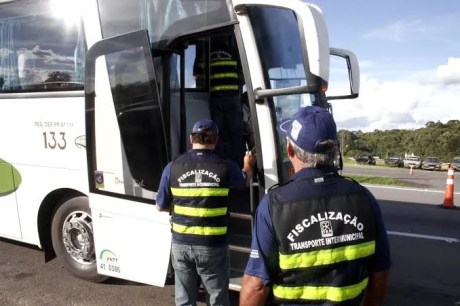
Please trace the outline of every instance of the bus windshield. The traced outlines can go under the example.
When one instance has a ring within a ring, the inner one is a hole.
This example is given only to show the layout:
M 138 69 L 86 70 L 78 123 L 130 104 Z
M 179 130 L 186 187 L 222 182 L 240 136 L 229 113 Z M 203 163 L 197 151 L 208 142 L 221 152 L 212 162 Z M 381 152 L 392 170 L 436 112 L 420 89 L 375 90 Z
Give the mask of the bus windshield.
M 230 10 L 227 4 L 226 0 L 134 0 L 130 1 L 122 0 L 98 0 L 99 10 L 103 37 L 106 38 L 142 29 L 148 29 L 150 40 L 153 45 L 160 45 L 180 35 L 191 33 L 210 28 L 231 22 L 235 18 L 230 15 Z

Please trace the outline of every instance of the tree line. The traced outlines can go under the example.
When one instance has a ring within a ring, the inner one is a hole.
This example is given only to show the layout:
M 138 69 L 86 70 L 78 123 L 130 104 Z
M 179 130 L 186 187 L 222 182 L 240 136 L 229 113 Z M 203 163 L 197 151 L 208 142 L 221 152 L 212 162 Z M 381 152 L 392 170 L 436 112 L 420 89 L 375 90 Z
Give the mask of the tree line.
M 407 154 L 413 154 L 421 157 L 434 156 L 438 157 L 444 162 L 451 162 L 454 156 L 460 156 L 460 120 L 451 120 L 446 123 L 430 121 L 422 128 L 411 130 L 403 130 L 395 129 L 382 131 L 377 129 L 372 132 L 353 131 L 343 130 L 338 130 L 338 139 L 344 156 L 351 157 L 363 153 L 370 154 L 374 156 L 378 156 L 383 159 L 393 156 L 398 156 L 403 157 Z

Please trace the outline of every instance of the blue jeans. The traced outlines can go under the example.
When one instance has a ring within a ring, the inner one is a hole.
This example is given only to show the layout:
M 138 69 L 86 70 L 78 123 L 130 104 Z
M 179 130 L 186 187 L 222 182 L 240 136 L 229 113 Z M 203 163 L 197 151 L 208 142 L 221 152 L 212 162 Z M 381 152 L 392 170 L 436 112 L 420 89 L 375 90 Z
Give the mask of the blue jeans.
M 206 300 L 208 305 L 229 305 L 228 291 L 229 283 L 229 263 L 228 246 L 220 247 L 197 246 L 193 245 L 185 245 L 172 243 L 172 264 L 175 271 L 175 302 L 177 306 L 181 305 L 191 305 L 195 306 L 198 292 L 198 281 L 200 276 L 206 292 Z

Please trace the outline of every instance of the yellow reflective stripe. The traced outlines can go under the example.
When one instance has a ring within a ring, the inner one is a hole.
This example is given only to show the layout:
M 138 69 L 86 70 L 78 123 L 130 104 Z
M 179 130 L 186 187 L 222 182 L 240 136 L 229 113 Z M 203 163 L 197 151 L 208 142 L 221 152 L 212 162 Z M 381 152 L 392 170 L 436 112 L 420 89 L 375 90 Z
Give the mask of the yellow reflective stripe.
M 218 196 L 228 196 L 229 188 L 171 188 L 171 191 L 173 196 L 191 197 L 197 197 Z
M 197 217 L 208 217 L 223 216 L 227 214 L 227 209 L 226 207 L 216 208 L 204 208 L 188 207 L 184 206 L 174 205 L 174 212 L 178 214 L 183 215 Z
M 233 90 L 235 91 L 239 89 L 238 85 L 221 85 L 219 86 L 215 86 L 211 87 L 211 91 L 218 91 Z
M 223 235 L 227 233 L 227 227 L 212 227 L 190 226 L 186 226 L 173 223 L 172 226 L 172 230 L 177 233 L 185 234 L 202 235 Z
M 215 73 L 217 74 L 213 74 L 211 77 L 212 81 L 214 79 L 231 78 L 238 78 L 238 74 L 236 73 Z
M 211 62 L 211 67 L 224 66 L 237 66 L 237 61 L 214 61 L 216 62 Z
M 331 264 L 344 261 L 353 260 L 371 255 L 375 252 L 375 241 L 371 241 L 365 243 L 332 249 L 313 251 L 304 253 L 290 254 L 279 254 L 279 261 L 281 269 L 305 268 L 315 266 Z
M 318 286 L 305 286 L 289 287 L 277 285 L 273 285 L 273 292 L 275 296 L 281 299 L 300 300 L 298 299 L 307 300 L 328 300 L 332 301 L 337 302 L 345 301 L 357 297 L 366 287 L 368 282 L 368 278 L 366 278 L 358 284 L 342 287 Z

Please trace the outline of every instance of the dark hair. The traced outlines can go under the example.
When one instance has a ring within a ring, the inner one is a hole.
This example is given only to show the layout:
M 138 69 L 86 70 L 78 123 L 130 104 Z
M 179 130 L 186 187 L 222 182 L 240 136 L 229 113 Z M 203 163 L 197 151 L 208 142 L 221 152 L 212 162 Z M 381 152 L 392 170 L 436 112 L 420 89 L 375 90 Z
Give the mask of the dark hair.
M 192 139 L 192 143 L 204 144 L 211 145 L 215 144 L 217 140 L 217 136 L 216 134 L 198 133 L 191 133 Z

